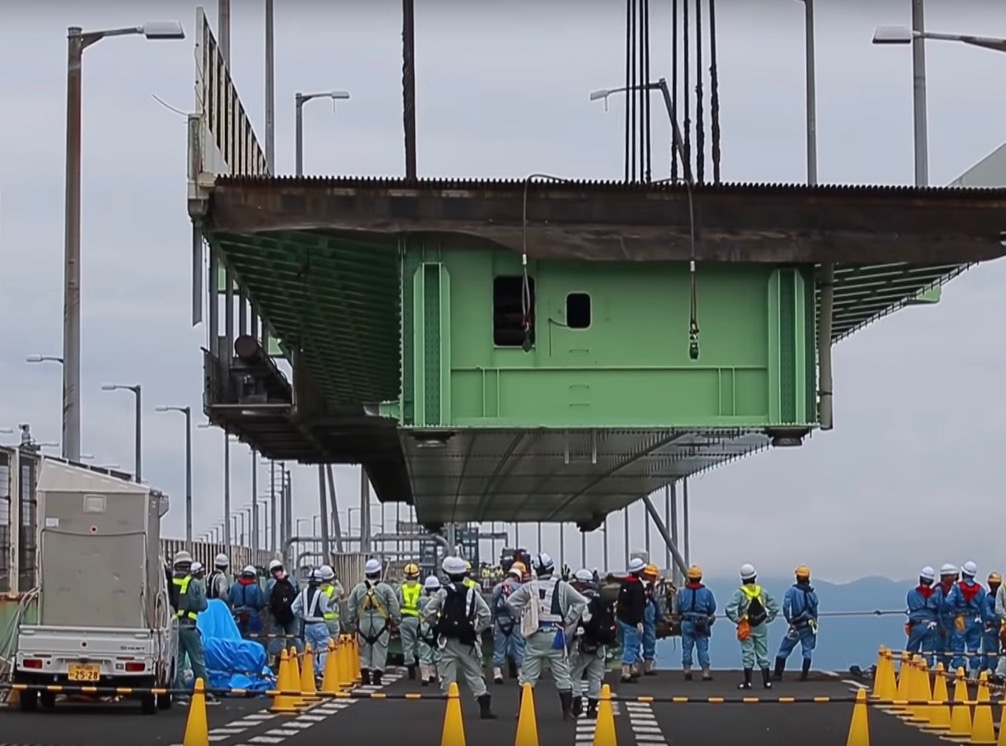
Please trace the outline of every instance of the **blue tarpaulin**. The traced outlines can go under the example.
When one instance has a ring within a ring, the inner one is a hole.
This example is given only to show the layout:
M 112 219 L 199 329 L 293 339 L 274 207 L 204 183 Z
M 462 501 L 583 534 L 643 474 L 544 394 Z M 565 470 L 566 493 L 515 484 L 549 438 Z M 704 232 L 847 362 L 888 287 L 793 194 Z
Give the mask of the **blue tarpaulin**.
M 267 666 L 266 649 L 257 641 L 243 640 L 227 604 L 218 599 L 210 599 L 207 610 L 199 614 L 197 624 L 202 636 L 209 687 L 215 689 L 242 689 L 264 691 L 275 687 L 275 677 Z

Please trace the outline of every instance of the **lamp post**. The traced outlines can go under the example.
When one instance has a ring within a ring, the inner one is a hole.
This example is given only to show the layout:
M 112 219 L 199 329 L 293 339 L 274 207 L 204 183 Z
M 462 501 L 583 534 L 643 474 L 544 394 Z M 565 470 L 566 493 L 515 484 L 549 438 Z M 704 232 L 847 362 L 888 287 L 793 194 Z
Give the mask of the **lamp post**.
M 135 423 L 134 446 L 134 460 L 135 482 L 142 482 L 141 474 L 142 464 L 142 388 L 140 384 L 133 385 L 113 384 L 106 384 L 101 387 L 103 391 L 111 391 L 124 390 L 132 392 L 135 398 Z
M 815 39 L 814 0 L 802 0 L 805 7 L 805 69 L 806 89 L 805 98 L 806 120 L 806 139 L 807 181 L 810 186 L 818 184 L 817 161 L 816 108 L 816 64 Z
M 26 357 L 26 362 L 30 364 L 39 364 L 51 362 L 53 363 L 57 363 L 62 366 L 64 362 L 63 358 L 59 356 L 35 354 Z M 61 444 L 61 457 L 68 460 L 65 439 Z M 65 408 L 63 411 L 63 415 L 65 418 Z
M 191 410 L 190 406 L 158 406 L 156 412 L 178 412 L 184 415 L 186 428 L 185 433 L 185 514 L 186 530 L 185 539 L 190 551 L 192 540 L 192 441 Z
M 307 94 L 298 92 L 295 95 L 295 135 L 296 139 L 295 154 L 295 172 L 297 176 L 303 176 L 303 107 L 305 103 L 314 99 L 327 98 L 333 101 L 340 100 L 347 100 L 351 97 L 348 91 L 333 91 Z
M 82 126 L 82 64 L 84 50 L 104 38 L 117 36 L 142 35 L 149 40 L 163 40 L 184 39 L 184 32 L 179 22 L 156 22 L 132 27 L 84 32 L 80 27 L 68 27 L 68 45 L 66 133 L 65 231 L 64 242 L 64 316 L 63 339 L 63 434 L 61 439 L 66 459 L 77 461 L 80 455 L 80 261 Z
M 226 430 L 222 430 L 224 435 L 223 470 L 223 482 L 224 486 L 223 493 L 223 514 L 225 517 L 230 515 L 231 511 L 231 482 L 230 459 L 230 449 L 231 437 Z M 230 554 L 232 542 L 231 538 L 230 524 L 229 520 L 224 520 L 224 535 L 223 542 L 226 547 L 226 552 Z M 201 429 L 209 429 L 213 425 L 209 423 L 204 423 L 197 426 Z

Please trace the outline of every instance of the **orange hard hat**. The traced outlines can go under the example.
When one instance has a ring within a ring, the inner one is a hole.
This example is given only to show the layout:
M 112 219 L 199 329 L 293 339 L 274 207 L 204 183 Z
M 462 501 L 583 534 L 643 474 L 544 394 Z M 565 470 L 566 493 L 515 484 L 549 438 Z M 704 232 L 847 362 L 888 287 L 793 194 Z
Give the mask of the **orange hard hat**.
M 527 573 L 527 569 L 524 563 L 520 561 L 514 561 L 511 566 L 510 569 L 511 572 L 518 571 L 522 576 Z
M 694 565 L 688 568 L 687 574 L 687 578 L 691 580 L 698 580 L 702 578 L 702 570 L 698 565 Z
M 655 564 L 651 563 L 646 565 L 644 572 L 645 575 L 655 577 L 659 576 L 659 568 Z
M 1002 584 L 1002 577 L 999 572 L 993 571 L 988 576 L 987 582 L 991 583 L 995 583 Z
M 795 576 L 799 578 L 810 578 L 811 574 L 809 567 L 800 565 L 796 568 L 795 572 Z

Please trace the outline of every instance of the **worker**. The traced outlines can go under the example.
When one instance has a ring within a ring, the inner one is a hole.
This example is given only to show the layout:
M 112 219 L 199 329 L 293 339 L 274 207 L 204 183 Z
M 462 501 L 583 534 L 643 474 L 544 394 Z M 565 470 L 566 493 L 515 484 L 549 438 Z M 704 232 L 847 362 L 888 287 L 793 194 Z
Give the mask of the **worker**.
M 286 571 L 281 561 L 273 559 L 269 565 L 270 578 L 267 583 L 265 596 L 271 620 L 271 630 L 272 638 L 269 645 L 269 650 L 274 666 L 278 666 L 280 653 L 288 644 L 292 644 L 299 653 L 303 653 L 303 643 L 300 637 L 300 624 L 292 609 L 292 605 L 299 592 L 298 584 Z
M 471 577 L 472 569 L 472 563 L 469 561 L 465 561 L 466 575 L 464 581 L 464 585 L 468 588 L 475 589 L 479 588 L 479 583 L 475 579 Z
M 193 578 L 201 581 L 205 584 L 205 570 L 203 565 L 197 561 L 193 561 L 190 572 Z
M 921 653 L 926 658 L 928 667 L 935 667 L 934 652 L 939 649 L 940 631 L 940 617 L 943 595 L 940 586 L 934 586 L 935 578 L 935 570 L 928 565 L 920 570 L 918 585 L 907 593 L 908 620 L 905 629 L 908 639 L 906 651 L 912 654 Z
M 257 569 L 252 565 L 246 565 L 227 594 L 231 601 L 231 609 L 242 637 L 257 637 L 261 635 L 264 627 L 262 620 L 262 614 L 266 606 L 266 598 L 259 584 Z
M 391 628 L 401 623 L 401 614 L 397 596 L 390 586 L 381 580 L 382 566 L 381 561 L 371 558 L 365 563 L 365 579 L 354 588 L 348 599 L 348 614 L 360 638 L 359 655 L 362 685 L 380 686 L 387 659 Z
M 968 665 L 964 653 L 970 654 L 970 670 L 972 678 L 976 678 L 982 662 L 979 654 L 984 626 L 982 616 L 986 593 L 984 588 L 974 580 L 977 573 L 977 565 L 971 561 L 966 561 L 961 568 L 961 580 L 953 586 L 944 603 L 944 607 L 954 618 L 954 628 L 950 639 L 953 656 L 951 664 L 954 670 Z
M 761 669 L 764 689 L 771 689 L 768 650 L 768 626 L 778 616 L 779 610 L 777 602 L 764 588 L 757 584 L 757 573 L 752 564 L 743 564 L 740 569 L 741 586 L 735 591 L 729 602 L 725 611 L 727 616 L 737 627 L 737 636 L 741 646 L 744 680 L 738 685 L 738 689 L 747 690 L 752 688 L 752 675 L 755 664 Z
M 628 564 L 626 578 L 622 581 L 616 605 L 616 613 L 622 650 L 621 669 L 621 683 L 635 683 L 638 679 L 638 664 L 641 660 L 641 641 L 644 630 L 644 620 L 646 605 L 646 594 L 642 579 L 647 564 L 640 558 L 634 556 Z
M 1006 645 L 1006 585 L 1000 585 L 995 595 L 995 602 L 994 604 L 995 612 L 1000 624 L 999 631 L 1000 641 L 1001 645 Z M 1006 679 L 1006 655 L 1001 655 L 998 660 L 998 664 L 994 677 L 998 683 L 1003 683 Z
M 496 685 L 504 682 L 502 668 L 509 661 L 513 663 L 512 678 L 518 675 L 523 664 L 524 640 L 518 627 L 518 619 L 512 616 L 505 602 L 515 589 L 520 586 L 525 568 L 523 562 L 515 561 L 507 571 L 508 577 L 494 587 L 492 592 L 490 606 L 492 612 L 493 632 L 493 675 Z
M 229 599 L 228 595 L 231 585 L 227 572 L 229 567 L 229 560 L 227 554 L 219 553 L 214 560 L 214 569 L 210 574 L 206 581 L 207 593 L 208 599 L 219 599 L 229 604 Z
M 197 626 L 198 614 L 208 608 L 205 588 L 202 582 L 192 576 L 191 572 L 193 561 L 189 552 L 183 550 L 176 553 L 172 562 L 173 572 L 172 582 L 169 588 L 169 600 L 177 627 L 178 644 L 175 665 L 175 689 L 180 691 L 184 689 L 184 674 L 186 658 L 191 667 L 194 679 L 202 679 L 205 686 L 210 686 L 205 666 L 205 659 L 201 636 Z M 176 703 L 187 704 L 190 698 L 187 693 L 176 697 Z M 211 699 L 212 695 L 207 693 L 207 700 Z
M 307 586 L 299 592 L 292 605 L 293 614 L 302 622 L 305 643 L 311 644 L 315 677 L 320 680 L 323 676 L 328 650 L 329 632 L 325 617 L 329 610 L 328 597 L 321 588 L 322 578 L 319 569 L 312 569 L 309 574 Z
M 449 582 L 435 593 L 424 606 L 423 617 L 431 624 L 435 623 L 438 652 L 437 668 L 442 692 L 447 692 L 451 684 L 456 683 L 460 674 L 478 703 L 481 719 L 497 719 L 491 708 L 491 697 L 486 687 L 481 651 L 478 643 L 482 633 L 491 626 L 491 612 L 481 593 L 465 584 L 466 570 L 464 559 L 448 556 L 443 561 L 441 566 Z
M 783 603 L 783 615 L 790 626 L 780 645 L 775 662 L 774 678 L 777 682 L 782 680 L 786 662 L 798 643 L 801 645 L 802 663 L 800 681 L 806 681 L 810 672 L 817 636 L 819 613 L 819 601 L 816 592 L 810 583 L 810 568 L 802 565 L 795 569 L 795 582 L 785 593 Z
M 320 588 L 328 600 L 328 610 L 324 615 L 330 638 L 337 641 L 341 633 L 340 621 L 340 603 L 344 593 L 344 588 L 335 576 L 333 568 L 328 565 L 322 565 L 319 569 L 321 581 Z
M 548 554 L 540 553 L 533 558 L 532 563 L 536 579 L 522 585 L 511 593 L 506 603 L 513 617 L 521 620 L 521 632 L 526 641 L 519 683 L 522 697 L 524 683 L 534 687 L 542 672 L 543 663 L 547 661 L 559 694 L 563 720 L 573 720 L 572 701 L 572 686 L 565 630 L 577 622 L 586 608 L 587 599 L 566 582 L 556 577 L 554 562 Z M 525 607 L 529 612 L 522 618 Z
M 939 593 L 940 615 L 939 635 L 935 652 L 946 669 L 950 670 L 952 645 L 951 641 L 954 630 L 954 616 L 946 605 L 946 601 L 959 577 L 959 570 L 957 566 L 951 563 L 944 563 L 940 570 L 940 578 L 938 586 Z
M 418 660 L 418 634 L 419 628 L 418 607 L 423 589 L 422 585 L 419 581 L 420 569 L 416 563 L 410 562 L 404 566 L 405 579 L 399 589 L 399 599 L 402 617 L 400 636 L 403 659 L 407 669 L 409 680 L 415 680 Z
M 659 569 L 654 563 L 646 564 L 642 577 L 646 602 L 644 607 L 643 628 L 643 634 L 641 640 L 642 657 L 641 666 L 641 674 L 648 676 L 653 676 L 657 675 L 655 658 L 656 652 L 656 626 L 658 622 L 663 622 L 665 618 L 660 598 Z
M 983 606 L 983 627 L 982 648 L 983 652 L 982 669 L 989 672 L 990 676 L 996 672 L 998 665 L 1000 646 L 1000 625 L 995 606 L 999 590 L 1002 585 L 1002 577 L 999 572 L 992 571 L 987 578 L 988 590 Z
M 418 643 L 421 686 L 425 687 L 437 681 L 437 670 L 438 652 L 436 628 L 436 619 L 427 619 L 423 613 L 430 600 L 441 589 L 441 584 L 436 575 L 430 575 L 425 580 L 423 586 L 424 592 L 420 599 L 418 607 L 420 621 L 418 635 Z
M 702 673 L 702 681 L 712 681 L 709 647 L 712 626 L 715 621 L 716 604 L 714 593 L 702 583 L 703 573 L 699 566 L 693 565 L 687 569 L 687 584 L 677 593 L 677 608 L 681 618 L 682 654 L 682 667 L 685 681 L 692 681 L 693 651 L 694 647 Z
M 574 716 L 579 717 L 583 714 L 583 678 L 587 680 L 587 699 L 586 718 L 596 719 L 603 678 L 606 668 L 606 648 L 617 641 L 617 626 L 613 605 L 604 601 L 598 592 L 591 571 L 586 568 L 576 571 L 573 577 L 573 588 L 587 599 L 587 605 L 576 625 L 571 643 L 570 664 L 573 702 L 572 711 Z

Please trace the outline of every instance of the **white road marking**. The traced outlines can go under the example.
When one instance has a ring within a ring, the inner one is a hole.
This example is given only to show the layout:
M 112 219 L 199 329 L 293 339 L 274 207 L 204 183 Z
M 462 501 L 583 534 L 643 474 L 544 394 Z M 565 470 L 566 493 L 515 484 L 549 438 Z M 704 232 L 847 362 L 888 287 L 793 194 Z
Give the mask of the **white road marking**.
M 666 744 L 667 740 L 657 722 L 650 703 L 636 702 L 626 702 L 626 708 L 634 739 L 637 744 Z

